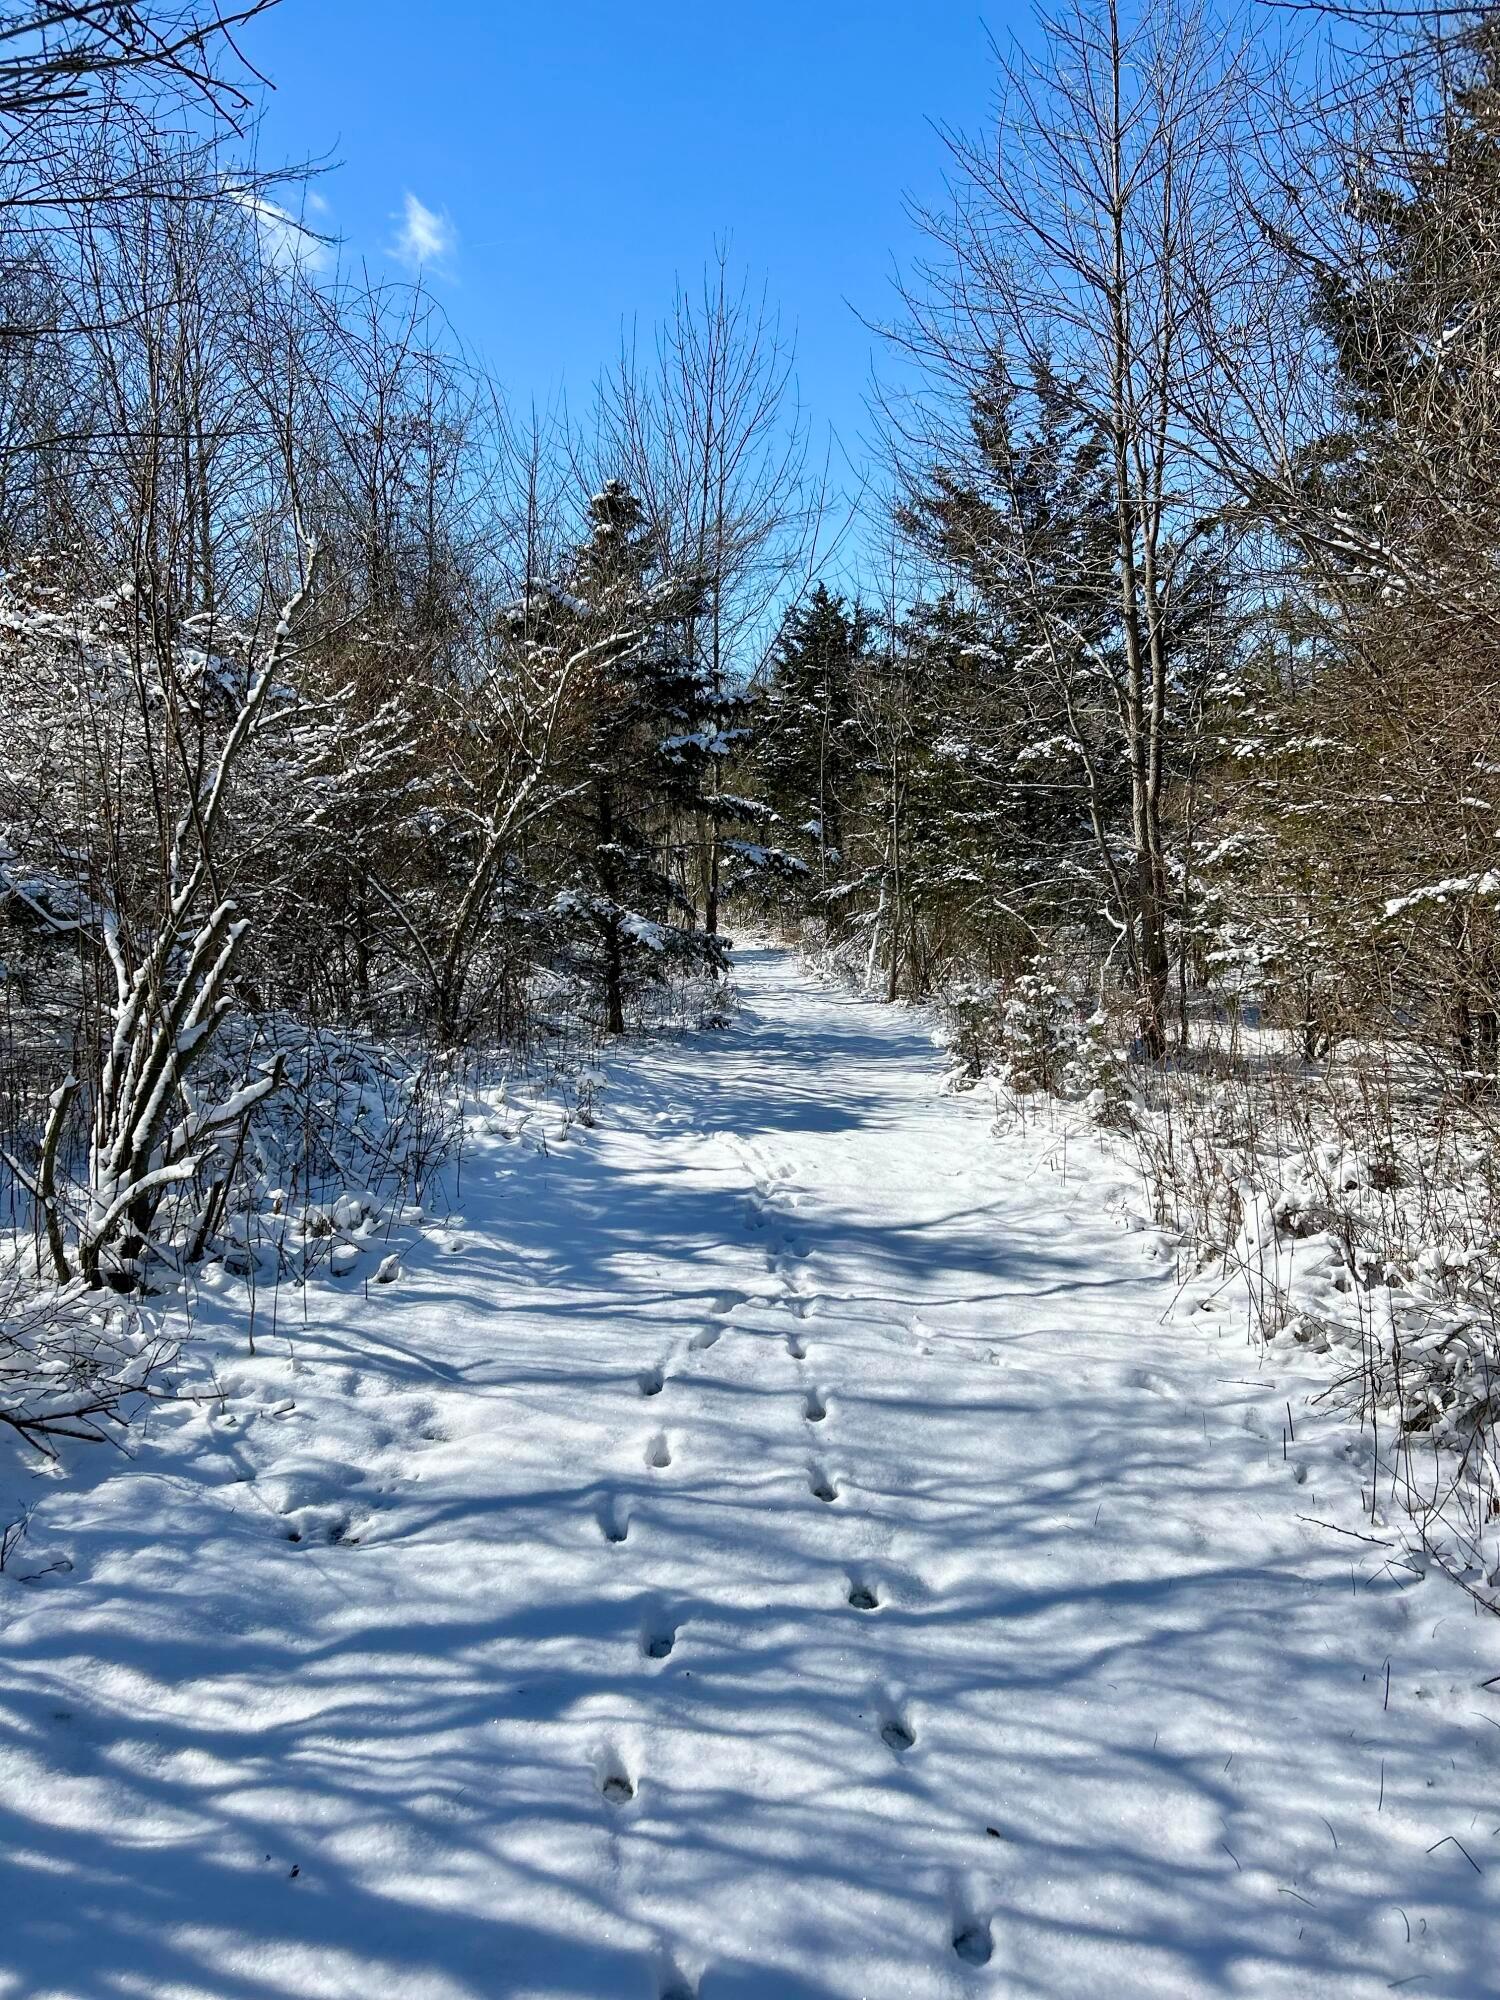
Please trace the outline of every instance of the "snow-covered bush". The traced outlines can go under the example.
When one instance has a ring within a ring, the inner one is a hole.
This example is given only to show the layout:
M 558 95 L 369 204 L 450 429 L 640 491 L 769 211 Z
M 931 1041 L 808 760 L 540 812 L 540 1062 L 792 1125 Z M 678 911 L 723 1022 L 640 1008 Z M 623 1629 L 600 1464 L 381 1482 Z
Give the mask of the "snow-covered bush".
M 79 1281 L 62 1287 L 28 1284 L 21 1272 L 12 1269 L 0 1300 L 0 1423 L 45 1457 L 54 1456 L 62 1439 L 97 1441 L 118 1433 L 171 1360 L 176 1349 L 137 1302 L 96 1290 Z
M 1187 1060 L 1137 1081 L 1128 1145 L 1156 1220 L 1179 1238 L 1182 1281 L 1199 1310 L 1246 1319 L 1260 1340 L 1308 1348 L 1329 1360 L 1329 1398 L 1368 1428 L 1379 1449 L 1377 1482 L 1414 1515 L 1428 1543 L 1471 1588 L 1500 1605 L 1500 1165 L 1487 1106 L 1458 1107 L 1440 1077 L 1378 1045 L 1345 1044 L 1324 1070 L 1308 1072 L 1297 1026 L 1251 1033 L 1236 1021 L 1220 1037 L 1204 1023 Z
M 1078 1006 L 1054 977 L 1038 966 L 1003 985 L 987 982 L 956 983 L 944 997 L 944 1035 L 959 1064 L 949 1081 L 953 1088 L 967 1088 L 988 1074 L 1020 1096 L 1042 1095 L 1084 1103 L 1096 1124 L 1120 1125 L 1128 1120 L 1130 1101 L 1124 1064 L 1116 1048 L 1121 1032 L 1101 1009 L 1081 1020 Z
M 1103 1009 L 1098 1009 L 1081 1024 L 1063 1065 L 1061 1094 L 1083 1104 L 1092 1123 L 1102 1127 L 1125 1128 L 1133 1117 L 1133 1101 L 1126 1064 L 1121 1053 L 1121 1038 L 1118 1026 Z
M 969 983 L 953 986 L 945 997 L 943 1011 L 947 1045 L 959 1064 L 949 1081 L 953 1088 L 969 1088 L 982 1079 L 991 1066 L 1001 1041 L 1001 1006 L 996 988 L 987 984 Z
M 215 1156 L 164 1210 L 151 1250 L 158 1267 L 175 1272 L 202 1258 L 212 1258 L 238 1276 L 272 1272 L 300 1281 L 320 1267 L 337 1268 L 341 1245 L 363 1252 L 410 1206 L 421 1206 L 431 1183 L 462 1141 L 462 1105 L 473 1081 L 458 1058 L 414 1044 L 402 1048 L 355 1029 L 311 1026 L 281 1013 L 260 1021 L 240 1015 L 228 1026 L 218 1058 L 226 1070 L 272 1065 L 281 1087 L 255 1106 L 240 1129 L 221 1138 Z
M 1072 1005 L 1047 975 L 1039 970 L 1020 974 L 1006 994 L 1000 1011 L 998 1057 L 1000 1073 L 1010 1088 L 1023 1095 L 1037 1094 L 1061 1095 L 1069 1066 L 1077 1051 L 1080 1035 Z

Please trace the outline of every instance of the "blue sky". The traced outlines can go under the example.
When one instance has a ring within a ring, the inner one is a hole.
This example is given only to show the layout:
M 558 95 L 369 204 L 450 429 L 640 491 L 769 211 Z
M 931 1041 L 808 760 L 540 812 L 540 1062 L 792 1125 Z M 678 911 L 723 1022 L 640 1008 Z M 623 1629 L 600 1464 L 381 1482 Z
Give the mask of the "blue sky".
M 341 164 L 317 185 L 348 256 L 395 273 L 402 236 L 426 241 L 428 277 L 466 343 L 486 359 L 515 403 L 548 402 L 564 385 L 576 402 L 617 347 L 622 319 L 648 326 L 669 303 L 676 279 L 693 280 L 717 237 L 729 233 L 734 261 L 764 280 L 797 339 L 800 400 L 817 426 L 833 425 L 856 460 L 875 343 L 846 301 L 876 318 L 891 309 L 890 271 L 917 249 L 902 198 L 940 193 L 944 153 L 929 119 L 973 126 L 985 116 L 992 90 L 986 26 L 1003 35 L 1020 16 L 947 0 L 759 0 L 733 7 L 710 0 L 555 0 L 526 6 L 493 0 L 286 0 L 247 35 L 247 50 L 275 83 L 262 132 L 262 159 L 331 155 Z

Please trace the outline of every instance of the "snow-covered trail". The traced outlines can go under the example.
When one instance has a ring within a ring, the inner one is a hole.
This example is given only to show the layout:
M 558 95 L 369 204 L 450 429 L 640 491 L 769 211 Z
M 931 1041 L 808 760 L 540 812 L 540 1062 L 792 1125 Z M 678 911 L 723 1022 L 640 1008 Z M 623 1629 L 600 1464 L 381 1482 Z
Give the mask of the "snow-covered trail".
M 67 1549 L 75 1570 L 0 1593 L 0 1991 L 10 2000 L 563 2000 L 948 2000 L 948 1996 L 1482 1996 L 1497 1991 L 1500 1739 L 1500 1634 L 1442 1577 L 1416 1578 L 1359 1509 L 1360 1448 L 1235 1333 L 1169 1316 L 1171 1281 L 1105 1200 L 1106 1175 L 1062 1180 L 1034 1143 L 992 1138 L 983 1103 L 939 1096 L 937 1058 L 917 1018 L 819 988 L 784 955 L 740 957 L 746 1013 L 727 1033 L 654 1046 L 619 1066 L 600 1127 L 541 1158 L 491 1135 L 465 1161 L 462 1227 L 417 1247 L 395 1286 L 326 1286 L 249 1361 L 234 1313 L 206 1321 L 224 1402 L 160 1415 L 133 1466 L 89 1462 L 46 1489 L 32 1538 Z

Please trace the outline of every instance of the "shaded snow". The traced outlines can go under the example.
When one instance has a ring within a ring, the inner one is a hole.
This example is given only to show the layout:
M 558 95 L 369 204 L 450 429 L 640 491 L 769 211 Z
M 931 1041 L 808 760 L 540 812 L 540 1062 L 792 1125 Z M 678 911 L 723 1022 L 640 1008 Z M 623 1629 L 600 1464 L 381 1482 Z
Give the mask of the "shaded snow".
M 1360 1515 L 1361 1440 L 1307 1405 L 1326 1377 L 1172 1312 L 1171 1260 L 1159 1237 L 1122 1228 L 1104 1166 L 990 1133 L 982 1104 L 939 1094 L 939 1062 L 915 1018 L 821 989 L 775 953 L 741 955 L 747 1013 L 724 1034 L 652 1045 L 611 1072 L 607 1124 L 534 1149 L 498 1103 L 464 1163 L 463 1221 L 372 1248 L 346 1282 L 256 1298 L 256 1358 L 245 1353 L 243 1287 L 202 1292 L 190 1352 L 220 1399 L 156 1414 L 135 1463 L 78 1455 L 56 1481 L 6 1473 L 4 1496 L 38 1501 L 31 1539 L 74 1564 L 27 1585 L 0 1578 L 0 1794 L 8 1875 L 0 1995 L 261 2000 L 614 2000 L 851 2000 L 1240 1994 L 1266 2000 L 1492 1991 L 1500 1814 L 1500 1632 Z

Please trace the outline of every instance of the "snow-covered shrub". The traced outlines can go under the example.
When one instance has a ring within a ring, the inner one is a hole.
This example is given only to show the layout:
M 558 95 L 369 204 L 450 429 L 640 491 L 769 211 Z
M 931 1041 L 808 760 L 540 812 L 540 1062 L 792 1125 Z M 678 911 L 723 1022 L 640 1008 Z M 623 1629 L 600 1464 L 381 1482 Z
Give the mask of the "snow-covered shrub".
M 256 1112 L 245 1141 L 245 1165 L 263 1192 L 279 1187 L 327 1202 L 352 1189 L 380 1203 L 408 1196 L 418 1199 L 457 1141 L 459 1080 L 454 1058 L 421 1045 L 390 1042 L 353 1027 L 312 1027 L 285 1013 L 256 1020 L 241 1015 L 225 1035 L 224 1057 L 227 1067 L 274 1060 L 282 1078 L 281 1089 Z
M 1002 1040 L 1002 1007 L 996 987 L 988 984 L 969 983 L 953 987 L 945 997 L 943 1012 L 946 1041 L 959 1066 L 948 1079 L 952 1088 L 970 1088 L 988 1073 Z
M 410 1203 L 420 1205 L 431 1182 L 461 1141 L 461 1108 L 470 1080 L 451 1053 L 390 1044 L 353 1028 L 313 1028 L 281 1013 L 259 1020 L 237 1015 L 225 1031 L 219 1057 L 228 1070 L 272 1062 L 282 1086 L 255 1108 L 239 1132 L 220 1143 L 215 1161 L 176 1202 L 155 1242 L 156 1255 L 171 1266 L 211 1255 L 236 1276 L 273 1270 L 300 1279 L 326 1263 L 338 1274 L 340 1247 L 362 1253 Z
M 180 1086 L 179 1109 L 190 1122 L 200 1101 L 234 1114 L 198 1126 L 192 1168 L 166 1181 L 132 1255 L 131 1288 L 147 1294 L 172 1288 L 190 1267 L 208 1260 L 241 1277 L 271 1271 L 305 1276 L 355 1235 L 381 1234 L 408 1203 L 419 1202 L 460 1141 L 462 1103 L 470 1078 L 454 1057 L 422 1046 L 389 1044 L 361 1030 L 308 1025 L 283 1012 L 256 1018 L 239 1012 L 227 1015 L 192 1076 Z M 73 1150 L 58 1176 L 58 1206 L 70 1229 L 90 1200 L 83 1149 L 87 1134 L 73 1132 Z M 53 1272 L 40 1220 L 16 1249 L 13 1269 L 40 1295 Z M 244 1092 L 235 1081 L 248 1075 L 277 1079 L 275 1090 Z M 297 1254 L 289 1266 L 282 1246 L 296 1238 Z
M 868 941 L 865 934 L 838 921 L 831 921 L 828 914 L 819 912 L 801 916 L 789 930 L 788 938 L 813 973 L 828 983 L 858 990 L 863 988 L 867 971 Z M 828 906 L 836 910 L 836 900 Z
M 285 726 L 292 703 L 285 684 L 297 654 L 293 633 L 315 582 L 318 550 L 308 542 L 299 575 L 265 637 L 227 632 L 222 650 L 204 647 L 193 619 L 164 623 L 137 580 L 92 603 L 75 603 L 32 580 L 0 590 L 0 688 L 17 721 L 0 802 L 0 902 L 52 936 L 76 943 L 84 1018 L 98 1024 L 75 1075 L 53 1082 L 46 1128 L 35 1167 L 12 1156 L 8 1170 L 28 1188 L 44 1221 L 52 1272 L 63 1284 L 78 1272 L 92 1285 L 135 1286 L 158 1210 L 171 1191 L 197 1176 L 219 1139 L 276 1085 L 275 1073 L 240 1076 L 219 1099 L 196 1092 L 189 1080 L 230 1009 L 235 963 L 249 925 L 234 896 L 234 829 L 251 754 L 262 735 Z M 90 1138 L 81 1194 L 66 1218 L 54 1171 L 75 1093 L 89 1105 Z M 75 752 L 80 708 L 113 745 L 116 774 Z
M 5 1297 L 0 1299 L 0 1423 L 45 1457 L 53 1457 L 62 1439 L 99 1441 L 117 1432 L 176 1351 L 139 1304 L 77 1282 L 60 1287 L 30 1285 L 13 1270 Z
M 1120 1054 L 1119 1039 L 1106 1012 L 1097 1009 L 1079 1028 L 1064 1061 L 1060 1094 L 1083 1104 L 1093 1125 L 1122 1129 L 1130 1124 L 1134 1110 L 1126 1066 Z
M 993 1075 L 1019 1094 L 1062 1095 L 1067 1069 L 1078 1044 L 1071 1006 L 1051 979 L 1037 970 L 1022 974 L 1010 983 L 972 982 L 951 987 L 942 1007 L 947 1041 L 960 1066 L 952 1081 L 957 1087 Z
M 1081 1036 L 1072 1004 L 1047 974 L 1039 970 L 1020 974 L 1006 994 L 999 1018 L 999 1070 L 1010 1088 L 1022 1094 L 1064 1095 L 1065 1081 L 1078 1052 Z
M 958 1064 L 946 1081 L 950 1089 L 968 1089 L 988 1074 L 1021 1096 L 1042 1095 L 1082 1103 L 1095 1124 L 1118 1127 L 1129 1123 L 1131 1104 L 1126 1069 L 1118 1049 L 1125 1032 L 1101 1009 L 1080 1021 L 1078 1008 L 1057 980 L 1038 967 L 1005 984 L 972 980 L 951 986 L 943 1001 L 944 1036 Z
M 1203 1310 L 1245 1320 L 1260 1340 L 1303 1348 L 1328 1358 L 1330 1399 L 1367 1427 L 1379 1450 L 1379 1481 L 1414 1517 L 1426 1542 L 1448 1566 L 1500 1609 L 1500 1394 L 1500 1166 L 1485 1106 L 1461 1107 L 1421 1060 L 1401 1061 L 1388 1046 L 1345 1043 L 1324 1071 L 1308 1071 L 1297 1025 L 1249 1033 L 1236 1019 L 1222 1041 L 1205 1022 L 1180 1062 L 1136 1079 L 1130 1146 L 1155 1218 L 1178 1236 L 1185 1292 Z

